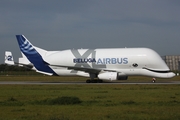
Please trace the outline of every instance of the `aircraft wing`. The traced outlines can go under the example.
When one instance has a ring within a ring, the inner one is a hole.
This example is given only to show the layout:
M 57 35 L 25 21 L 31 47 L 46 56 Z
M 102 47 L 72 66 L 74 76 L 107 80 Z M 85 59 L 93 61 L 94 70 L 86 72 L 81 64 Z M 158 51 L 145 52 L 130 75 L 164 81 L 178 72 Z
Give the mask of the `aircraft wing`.
M 56 65 L 48 65 L 50 66 L 63 67 L 67 68 L 68 70 L 72 70 L 83 71 L 89 73 L 98 73 L 102 70 L 101 69 L 87 68 L 82 67 L 70 66 Z
M 46 65 L 58 67 L 62 67 L 66 68 L 70 70 L 74 70 L 81 71 L 89 73 L 95 73 L 96 74 L 102 72 L 100 71 L 104 71 L 117 72 L 114 70 L 101 69 L 95 68 L 89 68 L 81 67 L 71 66 L 57 65 L 52 65 L 48 63 L 47 63 L 44 61 Z

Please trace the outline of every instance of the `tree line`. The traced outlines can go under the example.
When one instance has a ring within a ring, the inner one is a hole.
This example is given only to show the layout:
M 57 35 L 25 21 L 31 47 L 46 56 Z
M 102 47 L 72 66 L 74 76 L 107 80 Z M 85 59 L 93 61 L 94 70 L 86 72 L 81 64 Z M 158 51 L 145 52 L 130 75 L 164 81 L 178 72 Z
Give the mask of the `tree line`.
M 32 70 L 25 67 L 21 67 L 17 65 L 10 65 L 4 64 L 0 64 L 0 71 L 32 71 Z

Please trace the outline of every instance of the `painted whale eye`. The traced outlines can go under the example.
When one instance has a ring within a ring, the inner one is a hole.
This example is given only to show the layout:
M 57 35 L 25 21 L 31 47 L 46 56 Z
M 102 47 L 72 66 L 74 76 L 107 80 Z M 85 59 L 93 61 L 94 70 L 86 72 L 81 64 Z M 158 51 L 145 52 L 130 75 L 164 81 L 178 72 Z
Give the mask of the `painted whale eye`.
M 138 65 L 139 64 L 135 63 L 131 65 L 134 67 L 137 67 Z

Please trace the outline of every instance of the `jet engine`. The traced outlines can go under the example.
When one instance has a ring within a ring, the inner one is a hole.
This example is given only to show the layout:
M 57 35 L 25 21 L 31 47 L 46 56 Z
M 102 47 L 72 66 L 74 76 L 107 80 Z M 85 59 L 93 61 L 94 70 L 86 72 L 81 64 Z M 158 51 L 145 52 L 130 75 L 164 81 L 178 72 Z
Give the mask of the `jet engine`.
M 112 80 L 110 81 L 115 80 L 127 80 L 128 78 L 128 76 L 123 73 L 115 72 L 106 72 L 104 73 L 100 73 L 98 76 L 99 79 L 108 80 Z

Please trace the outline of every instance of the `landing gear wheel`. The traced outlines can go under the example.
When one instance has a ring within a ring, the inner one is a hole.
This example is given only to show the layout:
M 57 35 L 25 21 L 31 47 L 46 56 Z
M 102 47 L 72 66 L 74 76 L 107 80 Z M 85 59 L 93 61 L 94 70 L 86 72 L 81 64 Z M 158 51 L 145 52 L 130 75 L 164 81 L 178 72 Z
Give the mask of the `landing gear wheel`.
M 155 83 L 156 82 L 156 78 L 152 78 L 152 82 Z
M 86 80 L 86 83 L 91 83 L 91 80 L 87 79 L 89 80 Z
M 87 81 L 86 79 L 86 83 L 103 83 L 103 81 L 98 79 L 99 80 L 92 80 L 88 79 Z
M 101 80 L 97 80 L 97 83 L 103 83 L 103 81 Z
M 91 80 L 91 83 L 97 83 L 97 80 Z

